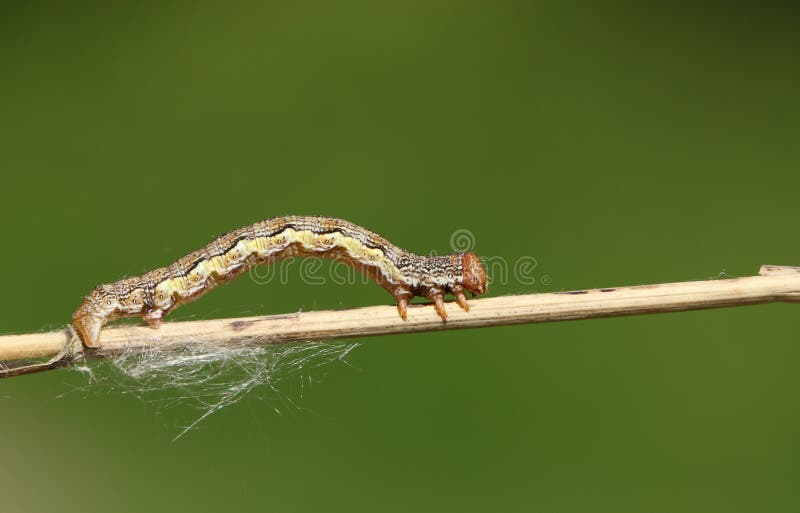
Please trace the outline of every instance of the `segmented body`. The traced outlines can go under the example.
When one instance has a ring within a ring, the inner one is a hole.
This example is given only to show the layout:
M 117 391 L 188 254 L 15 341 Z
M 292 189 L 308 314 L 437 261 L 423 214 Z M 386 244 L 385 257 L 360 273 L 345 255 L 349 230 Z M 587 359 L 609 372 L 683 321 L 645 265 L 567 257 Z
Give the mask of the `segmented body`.
M 73 324 L 88 347 L 100 347 L 100 330 L 108 322 L 121 317 L 140 316 L 153 327 L 158 327 L 163 316 L 173 309 L 194 299 L 256 265 L 268 264 L 283 258 L 298 256 L 314 256 L 339 260 L 364 272 L 393 295 L 396 301 L 400 317 L 406 320 L 408 302 L 415 296 L 427 297 L 433 301 L 437 311 L 443 320 L 448 318 L 442 301 L 447 293 L 455 295 L 459 305 L 468 311 L 465 290 L 475 295 L 484 293 L 487 288 L 486 275 L 478 257 L 472 253 L 457 253 L 440 256 L 422 256 L 403 250 L 371 231 L 341 219 L 313 216 L 285 216 L 270 219 L 227 233 L 200 249 L 188 254 L 168 267 L 159 268 L 137 277 L 128 277 L 113 283 L 98 286 L 88 295 L 73 317 Z

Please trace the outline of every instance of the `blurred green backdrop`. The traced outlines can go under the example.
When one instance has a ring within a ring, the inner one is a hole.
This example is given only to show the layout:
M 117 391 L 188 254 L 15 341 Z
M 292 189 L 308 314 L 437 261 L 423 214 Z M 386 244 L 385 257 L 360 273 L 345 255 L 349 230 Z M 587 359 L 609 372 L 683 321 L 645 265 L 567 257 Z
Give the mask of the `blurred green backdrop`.
M 86 292 L 97 284 L 166 264 L 230 228 L 284 213 L 336 215 L 369 226 L 409 250 L 446 252 L 455 229 L 471 229 L 481 255 L 536 259 L 535 283 L 494 283 L 492 295 L 753 274 L 760 264 L 800 264 L 800 243 L 796 235 L 800 118 L 797 13 L 790 3 L 462 2 L 198 2 L 4 4 L 0 11 L 0 148 L 5 280 L 0 327 L 6 333 L 62 327 Z M 338 364 L 312 375 L 321 379 L 279 414 L 255 395 L 213 416 L 174 444 L 181 406 L 157 414 L 153 406 L 122 393 L 66 393 L 87 383 L 82 374 L 63 370 L 0 382 L 0 436 L 3 440 L 2 511 L 425 511 L 672 512 L 790 511 L 800 508 L 797 305 L 768 305 L 716 311 L 368 339 L 348 358 L 355 368 Z M 296 277 L 286 285 L 260 286 L 244 278 L 174 313 L 172 319 L 215 317 L 389 303 L 388 294 L 373 285 L 313 286 Z

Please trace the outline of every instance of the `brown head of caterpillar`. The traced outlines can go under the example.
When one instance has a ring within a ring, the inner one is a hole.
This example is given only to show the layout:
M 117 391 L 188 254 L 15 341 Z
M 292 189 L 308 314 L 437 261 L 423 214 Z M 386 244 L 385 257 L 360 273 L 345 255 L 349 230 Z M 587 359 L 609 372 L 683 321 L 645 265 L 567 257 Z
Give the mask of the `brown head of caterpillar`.
M 445 323 L 448 318 L 444 303 L 444 297 L 446 293 L 454 294 L 457 304 L 468 313 L 470 309 L 465 292 L 469 292 L 475 297 L 486 292 L 488 288 L 486 274 L 479 257 L 472 252 L 448 255 L 444 258 L 452 262 L 458 262 L 461 269 L 461 275 L 456 277 L 453 272 L 454 267 L 444 266 L 447 278 L 444 286 L 436 285 L 419 287 L 413 290 L 412 294 L 429 298 L 433 303 L 436 312 Z M 402 319 L 407 321 L 407 307 L 409 298 L 394 293 L 398 303 L 398 310 Z M 437 264 L 431 264 L 429 269 L 436 269 Z M 436 260 L 442 257 L 429 257 Z
M 462 282 L 465 289 L 471 293 L 473 297 L 487 292 L 488 286 L 486 274 L 479 257 L 475 253 L 469 252 L 461 254 L 462 272 Z

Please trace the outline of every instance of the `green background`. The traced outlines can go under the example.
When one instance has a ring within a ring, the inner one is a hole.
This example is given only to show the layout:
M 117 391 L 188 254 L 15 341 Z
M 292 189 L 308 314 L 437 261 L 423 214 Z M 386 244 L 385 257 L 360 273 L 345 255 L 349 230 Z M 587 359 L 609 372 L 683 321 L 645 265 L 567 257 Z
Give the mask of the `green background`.
M 334 215 L 365 225 L 416 252 L 449 251 L 449 235 L 461 227 L 473 231 L 480 255 L 536 259 L 535 283 L 495 283 L 489 293 L 497 295 L 755 274 L 760 264 L 800 264 L 797 205 L 800 113 L 797 10 L 782 2 L 468 2 L 337 2 L 167 3 L 4 4 L 0 11 L 0 140 L 4 286 L 0 327 L 6 334 L 62 327 L 92 286 L 164 265 L 229 229 L 286 213 Z M 365 339 L 344 364 L 310 372 L 319 382 L 290 398 L 300 406 L 275 412 L 266 392 L 217 413 L 175 443 L 183 406 L 165 410 L 104 385 L 60 396 L 88 383 L 79 372 L 60 371 L 0 381 L 1 511 L 422 511 L 673 512 L 787 511 L 800 509 L 797 305 L 777 304 L 734 309 Z M 174 319 L 205 318 L 390 303 L 389 295 L 374 285 L 311 286 L 295 275 L 288 284 L 260 286 L 244 278 L 172 314 Z

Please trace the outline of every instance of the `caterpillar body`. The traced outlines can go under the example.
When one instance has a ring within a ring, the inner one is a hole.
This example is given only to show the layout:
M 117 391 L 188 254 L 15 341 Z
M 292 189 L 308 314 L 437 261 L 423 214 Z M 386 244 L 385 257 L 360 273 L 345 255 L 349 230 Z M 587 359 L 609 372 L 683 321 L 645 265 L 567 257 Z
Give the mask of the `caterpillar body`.
M 377 234 L 347 221 L 329 217 L 307 216 L 285 216 L 268 219 L 230 232 L 214 240 L 204 247 L 186 255 L 169 266 L 153 270 L 141 276 L 125 278 L 113 283 L 100 285 L 90 292 L 73 316 L 73 324 L 87 347 L 101 347 L 100 331 L 107 322 L 124 317 L 141 316 L 148 325 L 158 328 L 163 316 L 173 309 L 193 300 L 219 285 L 232 279 L 254 266 L 268 264 L 284 258 L 299 256 L 313 256 L 339 260 L 365 273 L 394 297 L 400 317 L 406 321 L 408 303 L 415 295 L 431 299 L 443 322 L 448 318 L 443 304 L 446 293 L 454 295 L 458 304 L 467 311 L 466 290 L 474 296 L 487 291 L 486 275 L 479 258 L 472 252 L 426 256 L 418 255 L 399 248 Z

